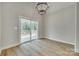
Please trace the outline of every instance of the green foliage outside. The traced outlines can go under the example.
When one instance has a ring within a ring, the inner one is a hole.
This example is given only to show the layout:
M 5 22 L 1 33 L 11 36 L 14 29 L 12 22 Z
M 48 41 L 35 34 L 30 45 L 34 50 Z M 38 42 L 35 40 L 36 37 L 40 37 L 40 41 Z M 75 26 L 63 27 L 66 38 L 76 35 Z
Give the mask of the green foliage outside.
M 29 29 L 33 30 L 37 30 L 37 23 L 32 21 L 31 20 L 31 24 L 30 21 L 26 21 L 22 23 L 21 24 L 21 28 L 22 32 L 27 32 L 31 30 Z

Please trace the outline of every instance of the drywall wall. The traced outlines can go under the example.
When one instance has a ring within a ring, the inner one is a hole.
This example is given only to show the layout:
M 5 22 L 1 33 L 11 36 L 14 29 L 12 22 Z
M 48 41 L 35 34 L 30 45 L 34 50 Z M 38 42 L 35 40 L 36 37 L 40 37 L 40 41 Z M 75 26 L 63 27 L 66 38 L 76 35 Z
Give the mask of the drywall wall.
M 2 3 L 0 3 L 0 48 L 2 47 L 2 43 L 1 40 L 2 42 L 1 34 L 2 36 L 2 31 L 1 30 L 2 30 L 1 26 L 2 28 L 1 24 L 2 26 L 1 20 L 2 22 Z
M 13 46 L 19 44 L 20 40 L 19 33 L 19 16 L 23 16 L 27 18 L 27 19 L 34 20 L 39 22 L 39 28 L 40 26 L 41 27 L 40 22 L 41 24 L 41 16 L 36 13 L 34 15 L 33 7 L 34 9 L 34 4 L 32 3 L 22 2 L 24 3 L 20 2 L 13 2 L 15 3 L 11 2 L 6 2 L 8 3 L 4 2 L 3 5 L 3 19 L 2 23 L 3 27 L 3 31 L 2 35 L 3 39 L 3 48 L 5 48 Z M 43 29 L 40 28 L 39 30 L 39 34 L 40 36 L 42 32 L 40 31 Z
M 76 22 L 77 26 L 76 24 L 76 44 L 75 51 L 78 52 L 79 52 L 79 3 L 77 3 L 77 13 L 76 18 L 77 16 L 76 20 L 77 18 Z
M 19 16 L 23 16 L 28 18 L 26 19 L 34 20 L 39 22 L 39 38 L 46 38 L 46 37 L 50 39 L 53 39 L 59 41 L 67 42 L 73 44 L 74 44 L 74 36 L 75 34 L 74 35 L 75 28 L 74 30 L 75 24 L 75 15 L 74 17 L 75 11 L 74 13 L 75 9 L 74 10 L 75 6 L 73 5 L 62 9 L 55 12 L 52 12 L 48 13 L 45 15 L 41 17 L 41 16 L 36 13 L 38 12 L 32 12 L 34 11 L 33 9 L 35 6 L 36 5 L 32 3 L 28 3 L 24 2 L 25 3 L 19 2 L 15 3 L 9 2 L 11 3 L 7 2 L 8 3 L 4 2 L 3 5 L 2 12 L 1 12 L 3 17 L 2 20 L 2 41 L 0 42 L 4 42 L 2 44 L 3 47 L 0 48 L 4 48 L 12 46 L 18 44 L 20 42 L 19 31 L 18 32 L 19 28 L 19 24 L 18 26 L 19 22 Z
M 45 30 L 44 34 L 45 32 L 44 37 L 47 38 L 54 40 L 63 42 L 71 44 L 74 44 L 75 42 L 75 4 L 73 5 L 71 5 L 62 9 L 55 12 L 51 12 L 46 14 L 45 16 L 44 23 L 45 24 L 44 26 L 45 28 L 43 29 Z M 53 7 L 52 6 L 52 8 L 53 8 Z
M 1 47 L 1 16 L 0 18 L 0 49 Z M 1 14 L 1 5 L 0 7 L 0 16 Z

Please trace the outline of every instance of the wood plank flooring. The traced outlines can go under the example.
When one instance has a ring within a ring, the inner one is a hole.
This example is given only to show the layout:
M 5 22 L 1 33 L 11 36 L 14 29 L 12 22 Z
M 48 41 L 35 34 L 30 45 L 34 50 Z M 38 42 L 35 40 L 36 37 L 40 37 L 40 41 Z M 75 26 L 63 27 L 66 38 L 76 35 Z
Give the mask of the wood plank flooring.
M 77 55 L 78 57 L 79 53 L 75 53 L 74 50 L 74 46 L 69 44 L 62 43 L 50 40 L 46 39 L 41 39 L 39 40 L 35 40 L 31 42 L 25 43 L 21 45 L 11 48 L 7 49 L 3 51 L 2 52 L 2 56 L 76 56 Z

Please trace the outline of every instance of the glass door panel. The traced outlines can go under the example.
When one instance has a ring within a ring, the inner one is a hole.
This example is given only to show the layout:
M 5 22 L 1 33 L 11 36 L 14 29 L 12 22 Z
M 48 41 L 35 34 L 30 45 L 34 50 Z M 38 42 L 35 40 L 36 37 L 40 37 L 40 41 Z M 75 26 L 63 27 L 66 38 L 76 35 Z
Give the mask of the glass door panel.
M 31 40 L 38 39 L 38 22 L 34 21 L 31 21 Z
M 21 19 L 21 43 L 26 42 L 30 40 L 30 20 L 29 20 L 22 18 Z
M 20 29 L 21 33 L 20 31 L 21 37 L 20 43 L 21 42 L 22 43 L 32 40 L 38 39 L 38 22 L 36 21 L 27 20 L 27 19 L 22 17 L 21 19 L 20 17 L 20 27 L 21 31 Z

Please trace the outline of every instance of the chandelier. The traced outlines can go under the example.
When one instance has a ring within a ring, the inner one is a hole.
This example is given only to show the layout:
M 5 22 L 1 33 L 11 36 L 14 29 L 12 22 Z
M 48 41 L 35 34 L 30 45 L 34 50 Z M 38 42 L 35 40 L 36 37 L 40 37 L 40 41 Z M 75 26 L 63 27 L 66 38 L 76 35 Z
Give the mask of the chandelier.
M 38 12 L 38 14 L 43 15 L 47 12 L 46 11 L 48 8 L 49 7 L 47 3 L 45 2 L 38 2 L 36 6 L 36 8 Z

